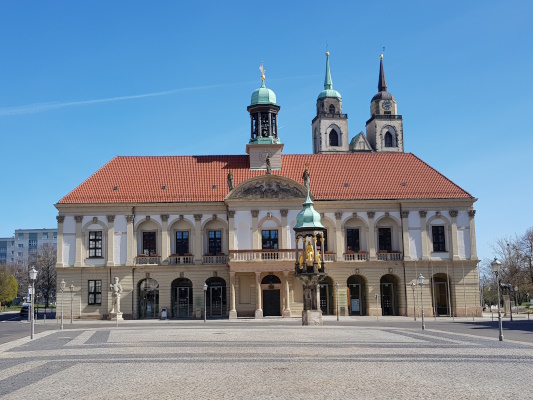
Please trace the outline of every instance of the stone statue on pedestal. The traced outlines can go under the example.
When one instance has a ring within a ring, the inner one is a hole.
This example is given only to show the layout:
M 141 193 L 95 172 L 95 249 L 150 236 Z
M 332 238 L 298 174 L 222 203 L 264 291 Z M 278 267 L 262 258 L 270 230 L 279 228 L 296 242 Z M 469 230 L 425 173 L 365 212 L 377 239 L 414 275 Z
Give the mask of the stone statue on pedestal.
M 121 294 L 123 290 L 118 277 L 114 277 L 114 283 L 110 285 L 110 290 L 112 291 L 113 301 L 113 306 L 111 312 L 113 314 L 121 314 L 120 309 L 120 300 Z M 115 308 L 116 306 L 116 310 L 115 312 Z

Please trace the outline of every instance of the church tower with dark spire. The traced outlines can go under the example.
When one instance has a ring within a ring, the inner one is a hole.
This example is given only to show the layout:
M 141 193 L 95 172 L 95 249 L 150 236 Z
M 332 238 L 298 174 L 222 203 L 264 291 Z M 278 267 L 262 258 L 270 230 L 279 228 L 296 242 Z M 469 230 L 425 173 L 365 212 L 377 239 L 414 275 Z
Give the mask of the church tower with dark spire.
M 326 71 L 324 85 L 324 89 L 318 96 L 316 106 L 317 115 L 312 121 L 312 133 L 313 153 L 343 153 L 349 151 L 348 122 L 348 116 L 342 113 L 342 99 L 340 93 L 333 88 L 329 62 L 329 52 L 326 52 Z
M 404 152 L 403 137 L 403 125 L 402 116 L 397 114 L 397 104 L 393 95 L 387 91 L 387 87 L 383 64 L 383 55 L 380 55 L 380 67 L 378 83 L 378 93 L 372 98 L 370 107 L 371 117 L 366 124 L 366 135 L 369 142 L 374 151 L 381 152 Z

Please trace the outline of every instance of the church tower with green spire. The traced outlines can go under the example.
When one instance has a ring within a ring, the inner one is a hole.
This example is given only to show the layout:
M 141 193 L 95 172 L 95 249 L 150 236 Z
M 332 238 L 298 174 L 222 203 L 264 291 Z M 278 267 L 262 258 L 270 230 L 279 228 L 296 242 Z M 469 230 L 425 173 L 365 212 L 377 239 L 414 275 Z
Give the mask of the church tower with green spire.
M 348 120 L 348 116 L 342 113 L 342 99 L 340 93 L 333 88 L 329 62 L 329 52 L 326 52 L 326 71 L 324 85 L 324 90 L 318 95 L 317 102 L 317 115 L 312 121 L 312 133 L 313 153 L 343 153 L 349 151 Z

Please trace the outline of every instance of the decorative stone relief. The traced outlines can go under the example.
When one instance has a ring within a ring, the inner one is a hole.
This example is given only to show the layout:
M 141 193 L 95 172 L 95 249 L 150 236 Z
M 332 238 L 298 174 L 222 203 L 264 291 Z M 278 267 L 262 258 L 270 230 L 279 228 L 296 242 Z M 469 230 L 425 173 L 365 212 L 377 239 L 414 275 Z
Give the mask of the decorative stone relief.
M 282 217 L 287 217 L 288 213 L 288 210 L 286 209 L 281 209 L 280 212 Z
M 92 223 L 95 224 L 99 223 L 98 222 L 98 218 L 97 217 L 93 217 L 92 219 Z
M 388 219 L 389 215 L 389 212 L 385 212 L 384 216 L 385 214 L 385 218 L 386 216 Z
M 357 216 L 357 212 L 353 212 L 352 214 L 353 218 L 356 218 Z
M 59 216 L 56 216 L 56 219 L 58 223 L 63 223 L 64 221 L 65 216 L 61 215 L 57 215 Z
M 107 215 L 106 217 L 108 222 L 114 222 L 115 218 L 115 215 Z
M 404 218 L 408 218 L 409 215 L 409 211 L 402 211 L 401 213 L 401 217 Z
M 458 215 L 458 211 L 456 210 L 450 210 L 449 213 L 449 215 L 453 218 L 457 217 Z
M 162 221 L 164 222 L 168 221 L 169 217 L 169 215 L 167 214 L 164 214 L 160 215 Z
M 202 214 L 194 214 L 194 217 L 195 221 L 200 221 L 202 218 Z
M 77 223 L 81 223 L 83 219 L 83 216 L 79 215 L 75 216 L 74 217 L 74 218 Z
M 134 215 L 126 215 L 126 219 L 128 223 L 132 223 L 134 219 Z
M 257 218 L 259 213 L 259 210 L 251 210 L 252 217 Z
M 151 218 L 148 214 L 145 218 L 146 221 L 150 221 L 151 219 Z
M 217 271 L 213 271 L 213 277 L 218 277 L 218 272 Z
M 212 219 L 215 220 L 217 219 L 217 214 L 212 214 Z
M 179 215 L 179 219 L 180 221 L 184 220 L 184 215 Z
M 427 215 L 427 211 L 421 210 L 419 212 L 420 217 L 425 218 Z
M 235 211 L 233 210 L 228 210 L 228 217 L 230 218 L 234 218 L 235 215 Z
M 475 216 L 476 212 L 476 210 L 469 210 L 468 213 L 469 217 L 473 218 Z
M 241 198 L 258 199 L 277 199 L 300 198 L 307 196 L 301 189 L 278 181 L 273 180 L 271 181 L 265 181 L 255 182 L 239 189 L 232 197 L 237 199 Z
M 373 211 L 369 211 L 368 213 L 367 211 L 367 216 L 370 218 L 374 218 L 375 214 L 375 212 Z
M 344 213 L 340 212 L 335 212 L 335 218 L 339 220 L 340 219 L 342 218 L 342 214 Z

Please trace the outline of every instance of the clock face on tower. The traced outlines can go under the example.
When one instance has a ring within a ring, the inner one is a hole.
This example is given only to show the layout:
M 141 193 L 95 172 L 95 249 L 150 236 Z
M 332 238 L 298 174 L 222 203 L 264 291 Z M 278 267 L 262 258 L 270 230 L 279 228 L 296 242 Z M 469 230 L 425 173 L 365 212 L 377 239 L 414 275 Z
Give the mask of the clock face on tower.
M 392 102 L 388 100 L 384 101 L 383 100 L 382 107 L 385 110 L 390 110 L 392 107 Z
M 267 157 L 270 157 L 270 155 L 268 151 L 264 150 L 260 152 L 258 157 L 261 162 L 265 162 Z

